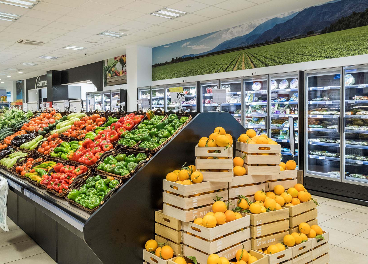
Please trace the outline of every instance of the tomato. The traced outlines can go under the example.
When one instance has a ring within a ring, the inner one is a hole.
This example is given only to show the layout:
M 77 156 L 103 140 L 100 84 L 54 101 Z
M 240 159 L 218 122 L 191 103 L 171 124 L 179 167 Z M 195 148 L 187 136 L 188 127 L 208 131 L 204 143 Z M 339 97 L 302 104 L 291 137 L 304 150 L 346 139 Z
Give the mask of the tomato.
M 44 148 L 40 148 L 39 147 L 38 152 L 43 153 L 44 153 L 45 149 L 44 151 Z
M 49 150 L 50 150 L 50 146 L 45 146 L 47 147 L 44 147 L 45 152 Z
M 59 137 L 57 133 L 54 134 L 50 137 L 54 138 L 58 138 Z

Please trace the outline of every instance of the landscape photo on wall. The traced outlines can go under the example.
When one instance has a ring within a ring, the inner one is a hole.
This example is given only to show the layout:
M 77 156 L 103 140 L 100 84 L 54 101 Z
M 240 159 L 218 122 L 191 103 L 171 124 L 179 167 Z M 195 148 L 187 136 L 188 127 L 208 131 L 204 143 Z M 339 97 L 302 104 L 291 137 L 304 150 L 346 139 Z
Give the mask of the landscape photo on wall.
M 153 48 L 153 80 L 159 80 L 249 69 L 327 59 L 367 54 L 368 50 L 368 0 L 335 0 L 323 4 L 279 15 L 275 17 L 250 22 L 231 28 Z

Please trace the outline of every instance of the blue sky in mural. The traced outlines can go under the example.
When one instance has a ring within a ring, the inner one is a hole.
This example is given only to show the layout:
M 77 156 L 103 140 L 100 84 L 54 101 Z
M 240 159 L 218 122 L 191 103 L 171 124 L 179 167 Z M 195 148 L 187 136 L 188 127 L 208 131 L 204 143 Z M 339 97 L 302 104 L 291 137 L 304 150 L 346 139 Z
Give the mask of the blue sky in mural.
M 214 32 L 188 39 L 160 46 L 153 48 L 153 64 L 161 63 L 171 61 L 172 58 L 198 55 L 240 46 L 245 46 L 250 44 L 257 39 L 258 36 L 277 25 L 285 22 L 296 16 L 301 10 L 295 10 L 291 12 L 282 14 L 272 18 L 266 18 L 244 23 L 234 27 Z M 329 1 L 332 2 L 338 2 L 342 0 Z

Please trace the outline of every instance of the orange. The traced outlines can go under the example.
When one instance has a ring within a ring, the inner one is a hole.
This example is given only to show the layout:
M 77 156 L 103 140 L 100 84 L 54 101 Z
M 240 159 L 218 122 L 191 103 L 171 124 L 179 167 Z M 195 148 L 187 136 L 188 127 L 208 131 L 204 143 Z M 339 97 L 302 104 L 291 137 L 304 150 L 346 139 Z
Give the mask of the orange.
M 258 136 L 261 137 L 268 139 L 268 136 L 266 134 L 262 134 Z
M 243 260 L 243 261 L 247 262 L 249 258 L 248 252 L 244 249 L 241 249 L 236 252 L 236 256 L 235 257 L 237 261 Z
M 202 225 L 202 223 L 203 219 L 201 218 L 197 218 L 194 220 L 194 224 L 201 225 Z
M 283 243 L 287 246 L 289 247 L 293 247 L 295 244 L 295 240 L 294 236 L 290 235 L 286 235 L 283 239 Z
M 207 264 L 221 264 L 221 260 L 219 256 L 216 254 L 212 254 L 208 257 L 207 262 Z
M 247 130 L 246 135 L 250 138 L 252 138 L 256 136 L 256 132 L 252 129 L 248 129 L 250 130 Z
M 294 160 L 290 160 L 286 162 L 286 168 L 284 169 L 289 170 L 295 170 L 296 168 L 296 162 Z
M 276 209 L 276 201 L 273 199 L 269 198 L 265 200 L 264 207 L 267 209 L 269 209 L 273 211 Z
M 192 173 L 191 178 L 192 182 L 195 183 L 201 183 L 203 180 L 203 174 L 201 172 L 197 171 L 196 171 Z
M 276 205 L 275 209 L 277 210 L 281 210 L 282 208 L 280 204 L 276 203 Z
M 179 264 L 187 264 L 186 260 L 182 257 L 177 257 L 174 262 L 174 263 Z
M 248 138 L 249 139 L 248 135 L 244 134 L 241 134 L 238 139 L 239 142 L 247 143 Z
M 249 208 L 249 205 L 246 199 L 242 198 L 241 198 L 239 202 L 238 200 L 238 206 L 241 208 L 245 210 Z
M 289 194 L 294 198 L 298 197 L 298 191 L 294 188 L 289 188 L 287 191 L 288 195 Z
M 293 198 L 291 203 L 294 205 L 296 205 L 300 204 L 300 200 L 297 198 Z
M 226 215 L 222 212 L 216 212 L 214 216 L 215 216 L 216 220 L 218 225 L 221 225 L 226 223 Z
M 173 173 L 175 173 L 175 174 L 179 175 L 180 170 L 174 170 Z
M 316 236 L 317 235 L 315 230 L 313 229 L 311 229 L 309 234 L 308 235 L 309 238 L 315 238 Z
M 282 166 L 278 166 L 280 167 L 280 171 L 285 171 L 285 170 Z
M 209 139 L 208 143 L 207 141 L 207 146 L 210 147 L 217 147 L 217 144 L 216 146 L 215 140 L 211 139 Z
M 155 255 L 160 258 L 161 258 L 161 252 L 162 248 L 160 247 L 158 247 L 155 251 Z
M 192 183 L 189 179 L 187 180 L 182 181 L 182 184 L 185 185 L 191 185 Z
M 260 214 L 262 210 L 262 206 L 260 204 L 256 203 L 252 203 L 249 207 L 250 212 L 254 214 Z
M 303 233 L 301 233 L 300 236 L 302 240 L 302 242 L 305 241 L 309 240 L 308 239 L 307 235 Z
M 308 235 L 311 229 L 310 225 L 306 223 L 302 223 L 300 224 L 299 225 L 299 231 L 302 233 L 307 235 L 307 233 Z
M 280 206 L 284 206 L 285 202 L 284 198 L 281 196 L 276 196 L 275 199 L 276 203 L 280 205 Z
M 229 260 L 224 257 L 220 257 L 221 262 L 219 263 L 224 264 L 230 264 Z
M 286 249 L 284 245 L 280 243 L 276 244 L 276 245 L 278 248 L 279 253 L 280 251 L 284 251 Z
M 210 215 L 206 215 L 203 219 L 202 222 L 203 226 L 207 228 L 212 228 L 216 226 L 217 225 L 217 221 L 215 217 L 215 216 Z
M 225 213 L 226 218 L 226 222 L 230 222 L 236 220 L 236 218 L 235 213 L 231 210 L 227 210 Z
M 230 134 L 226 134 L 224 135 L 228 138 L 230 145 L 233 145 L 233 139 L 231 135 Z
M 199 140 L 206 140 L 206 141 L 210 138 L 206 137 L 203 137 Z
M 243 167 L 244 163 L 244 160 L 243 159 L 239 157 L 235 157 L 233 160 L 233 166 L 236 167 L 234 166 L 239 166 Z
M 271 192 L 267 192 L 266 195 L 266 197 L 268 197 L 272 199 L 275 199 L 276 196 L 275 193 Z
M 285 188 L 281 185 L 276 185 L 274 188 L 274 192 L 276 195 L 280 195 L 285 192 Z
M 297 245 L 301 243 L 302 241 L 302 237 L 297 233 L 295 232 L 291 234 L 294 238 L 295 240 L 295 242 Z
M 221 135 L 225 135 L 226 133 L 225 129 L 222 127 L 217 127 L 214 129 L 214 133 L 219 133 Z
M 172 172 L 168 173 L 166 176 L 166 180 L 169 181 L 174 182 L 178 180 L 178 175 L 176 173 Z
M 298 199 L 302 202 L 306 202 L 310 200 L 310 196 L 309 193 L 308 193 L 304 191 L 299 191 L 298 195 Z
M 212 210 L 215 214 L 217 212 L 221 212 L 225 213 L 227 209 L 227 204 L 226 206 L 225 202 L 221 201 L 216 201 L 212 206 Z
M 292 196 L 289 194 L 285 192 L 280 195 L 283 199 L 284 197 L 285 203 L 290 203 L 292 200 Z
M 235 218 L 236 220 L 242 218 L 242 215 L 240 213 L 236 212 L 235 213 Z
M 145 245 L 145 249 L 150 252 L 154 252 L 157 248 L 158 247 L 158 243 L 154 240 L 148 240 Z
M 198 144 L 198 147 L 206 147 L 207 141 L 209 140 L 203 140 L 201 139 Z
M 323 234 L 323 230 L 317 225 L 312 225 L 311 228 L 312 229 L 316 232 L 317 235 L 322 235 Z
M 236 166 L 233 168 L 234 174 L 234 176 L 242 176 L 246 174 L 246 169 L 244 167 L 240 166 Z
M 257 261 L 258 261 L 257 257 L 250 255 L 249 257 L 248 264 L 251 264 L 256 262 Z
M 178 178 L 181 182 L 182 181 L 189 179 L 190 175 L 189 176 L 189 171 L 185 169 L 182 169 L 179 173 Z
M 225 147 L 229 145 L 230 143 L 229 139 L 225 136 L 227 135 L 220 135 L 216 137 L 215 142 L 218 147 Z
M 212 133 L 209 137 L 209 139 L 216 140 L 216 138 L 221 134 L 217 133 Z
M 209 212 L 205 215 L 210 215 L 214 216 L 214 212 Z
M 258 201 L 265 201 L 266 195 L 263 191 L 257 191 L 254 196 L 255 200 Z
M 259 137 L 259 139 L 258 137 L 256 143 L 259 144 L 268 144 L 268 140 L 267 139 L 263 137 Z
M 196 169 L 195 165 L 190 165 L 189 164 L 188 169 L 190 172 L 191 173 L 195 172 L 196 170 Z
M 279 250 L 277 246 L 275 245 L 270 245 L 267 249 L 268 254 L 274 254 L 279 252 Z
M 305 189 L 303 185 L 301 184 L 296 184 L 294 187 L 296 190 L 300 192 L 301 191 L 305 191 Z
M 282 161 L 279 165 L 279 166 L 284 168 L 285 171 L 286 168 L 286 164 L 283 162 Z
M 261 213 L 265 213 L 267 210 L 264 206 L 261 206 Z
M 172 248 L 169 246 L 163 246 L 161 250 L 161 257 L 165 260 L 167 260 L 173 258 L 174 253 Z

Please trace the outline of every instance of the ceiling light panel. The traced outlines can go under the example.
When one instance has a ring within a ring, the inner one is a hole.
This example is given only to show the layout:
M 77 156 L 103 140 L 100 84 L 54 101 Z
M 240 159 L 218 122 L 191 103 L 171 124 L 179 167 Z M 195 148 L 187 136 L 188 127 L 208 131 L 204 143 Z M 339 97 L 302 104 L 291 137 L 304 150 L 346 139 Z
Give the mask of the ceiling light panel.
M 0 1 L 1 4 L 5 4 L 20 7 L 25 8 L 29 8 L 29 9 L 34 7 L 39 1 L 37 0 L 0 0 Z
M 126 34 L 123 32 L 106 31 L 105 31 L 104 32 L 97 34 L 99 35 L 111 37 L 115 38 L 119 38 L 123 36 L 124 35 Z
M 66 46 L 68 47 L 64 47 L 64 49 L 69 50 L 78 51 L 76 50 L 81 50 L 86 49 L 84 47 L 72 46 Z
M 43 55 L 43 56 L 38 57 L 40 58 L 50 60 L 54 60 L 58 59 L 58 57 L 48 56 Z
M 13 22 L 19 19 L 20 17 L 19 15 L 7 13 L 0 12 L 0 20 L 8 21 Z M 0 2 L 1 4 L 1 0 Z
M 160 17 L 168 19 L 174 19 L 182 16 L 186 14 L 186 12 L 170 8 L 166 8 L 159 10 L 155 12 L 151 13 L 151 15 Z
M 36 66 L 37 64 L 36 63 L 28 62 L 24 62 L 23 65 L 26 66 Z

